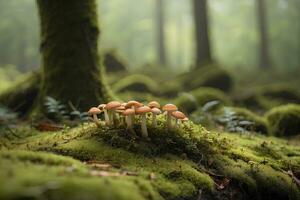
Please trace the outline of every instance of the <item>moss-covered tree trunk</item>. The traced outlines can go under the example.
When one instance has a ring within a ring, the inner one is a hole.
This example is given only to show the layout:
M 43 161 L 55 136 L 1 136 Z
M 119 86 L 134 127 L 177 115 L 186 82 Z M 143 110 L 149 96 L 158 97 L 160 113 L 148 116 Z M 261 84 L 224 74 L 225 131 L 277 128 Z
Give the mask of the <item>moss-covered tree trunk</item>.
M 162 0 L 156 0 L 156 18 L 157 44 L 157 52 L 158 60 L 159 64 L 164 66 L 167 64 L 166 61 L 166 50 L 165 45 L 164 26 L 164 3 L 166 3 Z
M 40 18 L 41 28 L 41 44 L 42 62 L 43 66 L 42 71 L 42 86 L 39 97 L 40 104 L 46 96 L 50 96 L 65 103 L 69 101 L 80 108 L 84 110 L 91 106 L 94 106 L 107 100 L 108 96 L 107 90 L 102 78 L 103 74 L 99 64 L 98 51 L 98 40 L 99 32 L 97 16 L 96 0 L 37 0 Z
M 209 36 L 208 18 L 207 7 L 207 1 L 205 0 L 193 0 L 194 5 L 194 15 L 195 25 L 196 45 L 196 64 L 198 68 L 204 64 L 210 63 L 212 60 L 210 45 Z

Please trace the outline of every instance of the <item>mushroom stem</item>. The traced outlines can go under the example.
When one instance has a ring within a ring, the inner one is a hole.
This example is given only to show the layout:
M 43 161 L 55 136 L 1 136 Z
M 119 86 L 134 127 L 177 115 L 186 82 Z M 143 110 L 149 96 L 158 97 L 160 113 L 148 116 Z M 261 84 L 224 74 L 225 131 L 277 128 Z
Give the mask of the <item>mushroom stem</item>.
M 132 120 L 131 115 L 127 116 L 126 115 L 127 129 L 132 129 Z
M 177 118 L 175 120 L 175 126 L 174 126 L 176 130 L 179 126 L 179 122 Z
M 100 126 L 100 120 L 99 122 L 98 118 L 96 114 L 93 114 L 93 120 L 97 126 Z
M 146 114 L 142 114 L 141 117 L 142 118 L 141 121 L 141 125 L 142 137 L 147 138 L 148 137 L 148 133 L 146 123 Z
M 110 124 L 109 117 L 108 113 L 106 109 L 103 109 L 104 113 L 105 122 L 108 126 Z
M 154 112 L 152 115 L 152 125 L 153 127 L 157 127 L 157 124 L 156 115 Z
M 171 114 L 171 113 L 172 112 L 168 111 L 166 116 L 167 120 L 167 128 L 169 129 L 173 128 L 172 127 Z

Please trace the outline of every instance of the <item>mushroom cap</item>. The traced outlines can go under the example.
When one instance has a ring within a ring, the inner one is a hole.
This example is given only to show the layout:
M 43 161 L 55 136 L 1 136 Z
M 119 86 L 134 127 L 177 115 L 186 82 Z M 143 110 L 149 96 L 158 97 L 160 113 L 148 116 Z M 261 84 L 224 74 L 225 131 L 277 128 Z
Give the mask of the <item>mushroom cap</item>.
M 121 105 L 122 106 L 120 106 L 116 108 L 116 112 L 121 113 L 122 113 L 127 109 L 125 107 Z
M 88 112 L 89 115 L 100 114 L 102 112 L 99 108 L 95 107 L 94 107 L 90 108 L 90 110 Z
M 106 104 L 100 104 L 98 107 L 98 109 L 103 110 L 105 108 Z
M 179 111 L 175 111 L 170 114 L 177 119 L 185 119 L 186 118 L 185 114 Z
M 150 112 L 151 112 L 151 108 L 147 106 L 142 106 L 137 108 L 136 107 L 135 113 L 140 115 L 143 114 Z
M 117 101 L 112 101 L 108 103 L 107 102 L 105 109 L 109 110 L 118 108 L 120 105 L 121 107 L 121 103 Z
M 137 101 L 133 100 L 132 100 L 128 102 L 125 107 L 127 108 L 131 108 L 132 106 L 136 107 L 140 107 L 144 105 L 143 104 Z
M 148 103 L 148 106 L 151 108 L 160 108 L 160 104 L 156 101 L 152 101 Z
M 161 114 L 161 110 L 158 108 L 155 107 L 151 109 L 151 111 L 153 114 L 157 114 L 155 115 Z
M 189 118 L 185 117 L 186 118 L 180 120 L 183 122 L 185 122 L 189 121 Z
M 177 111 L 178 110 L 177 106 L 176 106 L 173 104 L 167 104 L 163 106 L 162 109 L 164 111 Z
M 122 114 L 125 116 L 131 115 L 135 114 L 135 110 L 133 109 L 126 109 Z

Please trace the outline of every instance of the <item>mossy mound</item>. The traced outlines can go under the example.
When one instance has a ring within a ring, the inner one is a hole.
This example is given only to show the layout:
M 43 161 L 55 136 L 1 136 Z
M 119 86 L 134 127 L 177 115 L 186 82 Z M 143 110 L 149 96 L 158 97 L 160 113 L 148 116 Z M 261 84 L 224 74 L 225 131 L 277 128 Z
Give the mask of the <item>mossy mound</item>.
M 0 104 L 1 104 L 7 107 L 16 112 L 22 116 L 26 114 L 31 110 L 39 91 L 39 83 L 41 79 L 40 74 L 36 73 L 33 73 L 22 79 L 23 80 L 18 81 L 9 88 L 2 93 L 0 95 Z
M 36 200 L 48 197 L 49 199 L 74 198 L 76 194 L 79 199 L 83 196 L 88 199 L 196 199 L 201 196 L 206 199 L 262 199 L 266 198 L 281 199 L 300 199 L 300 190 L 285 171 L 292 170 L 296 175 L 300 170 L 300 148 L 290 144 L 285 140 L 261 136 L 242 136 L 235 134 L 208 132 L 203 127 L 190 123 L 183 124 L 178 130 L 167 131 L 165 127 L 165 121 L 161 116 L 158 121 L 158 128 L 152 128 L 148 122 L 149 140 L 131 136 L 122 125 L 115 128 L 103 126 L 97 128 L 94 124 L 87 124 L 74 129 L 51 133 L 40 133 L 28 128 L 13 131 L 16 136 L 9 136 L 9 132 L 0 134 L 1 149 L 0 164 L 1 186 L 0 197 L 6 199 L 24 198 L 24 194 L 35 195 Z M 105 170 L 89 163 L 100 163 L 109 164 L 110 168 Z M 47 153 L 37 153 L 37 151 L 52 152 L 63 156 L 55 156 Z M 135 129 L 138 136 L 140 132 L 140 126 L 136 124 Z M 112 176 L 117 173 L 123 176 Z M 70 155 L 73 159 L 64 157 Z
M 237 120 L 240 124 L 237 125 L 243 127 L 243 129 L 247 130 L 247 131 L 265 134 L 269 133 L 268 132 L 268 124 L 266 120 L 262 117 L 254 113 L 247 109 L 243 108 L 233 107 L 229 107 L 230 111 L 232 111 L 234 114 L 230 117 L 236 118 L 233 120 Z M 224 113 L 226 109 L 223 108 L 223 109 L 219 111 L 220 113 L 218 114 L 224 115 Z M 244 125 L 243 126 L 243 121 L 246 124 Z
M 211 87 L 219 89 L 225 91 L 229 91 L 232 87 L 233 83 L 232 76 L 227 71 L 220 67 L 216 65 L 209 65 L 193 70 L 187 73 L 180 75 L 179 80 L 182 81 L 184 86 L 186 90 L 192 90 L 201 87 Z
M 272 109 L 271 110 L 267 112 L 265 116 L 268 121 L 271 133 L 277 136 L 290 136 L 300 134 L 300 105 L 293 104 L 289 104 L 289 105 L 280 106 Z
M 158 89 L 158 84 L 153 80 L 149 77 L 144 75 L 138 74 L 132 74 L 134 75 L 130 75 L 120 80 L 112 86 L 113 91 L 118 92 L 134 91 L 135 92 L 145 92 L 156 93 L 157 87 Z
M 261 111 L 266 111 L 275 107 L 289 103 L 300 103 L 300 97 L 299 92 L 298 92 L 293 88 L 289 86 L 281 84 L 280 85 L 276 84 L 275 85 L 271 85 L 263 87 L 254 88 L 252 92 L 245 94 L 240 95 L 243 92 L 237 92 L 237 98 L 235 98 L 238 104 L 246 106 L 252 109 L 258 110 Z
M 220 90 L 213 88 L 206 87 L 202 87 L 187 93 L 181 93 L 175 102 L 178 106 L 188 113 L 191 113 L 196 110 L 203 106 L 207 103 L 213 101 L 217 101 L 222 105 L 231 105 L 231 102 L 229 98 Z
M 128 71 L 127 65 L 125 61 L 117 54 L 115 50 L 111 49 L 113 50 L 107 50 L 103 55 L 103 63 L 105 67 L 107 73 L 115 72 L 121 72 Z

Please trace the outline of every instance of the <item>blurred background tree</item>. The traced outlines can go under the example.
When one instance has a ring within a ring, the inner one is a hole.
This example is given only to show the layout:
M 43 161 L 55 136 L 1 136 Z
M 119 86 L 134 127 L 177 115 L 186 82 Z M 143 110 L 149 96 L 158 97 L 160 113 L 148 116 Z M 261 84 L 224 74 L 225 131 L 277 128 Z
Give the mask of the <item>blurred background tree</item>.
M 130 70 L 138 69 L 146 64 L 157 63 L 157 20 L 156 15 L 157 11 L 157 2 L 152 0 L 111 0 L 109 1 L 102 1 L 98 9 L 101 11 L 101 25 L 103 32 L 101 52 L 105 52 L 108 49 L 117 49 L 118 53 L 128 61 Z M 257 52 L 260 47 L 260 39 L 257 21 L 257 0 L 246 1 L 224 0 L 208 0 L 207 5 L 209 22 L 211 49 L 212 58 L 223 66 L 230 69 L 249 70 L 255 70 L 260 64 L 260 59 Z M 0 14 L 1 18 L 0 25 L 0 52 L 0 68 L 15 68 L 20 72 L 30 71 L 39 67 L 39 29 L 37 11 L 34 0 L 0 0 Z M 300 49 L 300 26 L 298 22 L 300 18 L 300 2 L 296 0 L 265 0 L 268 10 L 265 17 L 268 24 L 267 30 L 269 38 L 269 58 L 272 62 L 273 70 L 287 71 L 291 72 L 299 67 L 300 59 L 299 55 Z M 166 59 L 170 68 L 177 72 L 188 70 L 196 59 L 195 27 L 193 15 L 193 1 L 177 0 L 179 1 L 164 0 L 164 26 Z

